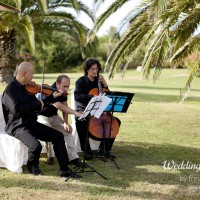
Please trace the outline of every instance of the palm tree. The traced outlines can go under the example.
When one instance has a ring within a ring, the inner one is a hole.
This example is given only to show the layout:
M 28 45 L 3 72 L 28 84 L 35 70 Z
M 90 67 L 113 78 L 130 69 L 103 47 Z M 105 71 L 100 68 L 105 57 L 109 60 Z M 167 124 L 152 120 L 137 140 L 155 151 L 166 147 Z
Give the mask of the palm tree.
M 148 78 L 152 67 L 154 70 L 153 78 L 155 82 L 160 75 L 164 61 L 170 58 L 172 62 L 179 62 L 190 54 L 198 49 L 200 45 L 200 35 L 196 33 L 200 20 L 200 2 L 195 0 L 187 1 L 189 0 L 141 0 L 140 5 L 132 9 L 122 21 L 120 25 L 119 32 L 128 23 L 129 25 L 126 31 L 123 33 L 119 42 L 108 57 L 106 65 L 106 69 L 109 73 L 109 78 L 113 77 L 116 68 L 125 60 L 127 63 L 125 70 L 130 61 L 134 60 L 137 51 L 141 49 L 143 46 L 148 45 L 148 49 L 146 52 L 143 62 L 143 77 Z M 115 12 L 130 0 L 116 0 L 110 6 L 96 21 L 88 40 L 92 39 L 95 32 L 97 32 L 107 18 Z M 181 95 L 181 99 L 183 100 L 189 89 L 194 76 L 199 67 L 200 59 L 198 59 L 189 77 L 185 87 Z M 104 0 L 95 0 L 97 5 L 104 2 Z
M 5 11 L 6 12 L 0 12 L 0 60 L 1 58 L 0 67 L 0 82 L 8 82 L 12 79 L 14 70 L 15 70 L 16 66 L 16 61 L 17 61 L 15 48 L 16 36 L 19 34 L 26 37 L 26 40 L 28 44 L 30 51 L 30 52 L 34 53 L 34 48 L 35 44 L 34 37 L 34 30 L 33 25 L 31 21 L 31 19 L 27 14 L 23 13 L 23 6 L 22 1 L 13 1 L 15 2 L 8 1 L 4 1 L 4 3 L 8 3 L 7 4 L 17 8 L 17 9 L 21 11 L 20 13 L 13 13 Z M 44 6 L 40 7 L 44 9 Z
M 51 40 L 51 34 L 48 34 L 53 31 L 51 30 L 63 32 L 67 34 L 72 37 L 72 39 L 76 41 L 79 45 L 82 51 L 82 57 L 84 58 L 96 52 L 96 49 L 97 40 L 96 36 L 94 42 L 88 43 L 86 46 L 86 42 L 87 34 L 89 30 L 86 26 L 78 21 L 74 15 L 70 13 L 69 9 L 73 10 L 71 11 L 76 11 L 78 15 L 81 11 L 86 14 L 94 21 L 93 17 L 93 13 L 89 10 L 89 8 L 82 3 L 76 0 L 48 0 L 48 11 L 45 15 L 44 17 L 35 18 L 35 13 L 33 17 L 33 22 L 34 26 L 37 31 L 35 31 L 37 39 L 43 42 Z
M 45 42 L 45 38 L 46 39 L 50 38 L 51 32 L 55 30 L 67 32 L 74 36 L 80 44 L 84 56 L 91 52 L 94 48 L 93 42 L 85 46 L 86 35 L 88 30 L 84 25 L 77 21 L 76 17 L 67 10 L 69 8 L 77 12 L 81 11 L 85 12 L 88 16 L 92 18 L 88 8 L 77 0 L 40 0 L 36 1 L 28 0 L 4 0 L 2 2 L 7 4 L 20 10 L 20 13 L 14 13 L 6 11 L 0 11 L 0 82 L 9 82 L 13 78 L 13 74 L 15 70 L 17 62 L 16 48 L 15 47 L 16 43 L 16 39 L 23 40 L 29 51 L 33 55 L 35 52 L 35 36 L 39 40 Z

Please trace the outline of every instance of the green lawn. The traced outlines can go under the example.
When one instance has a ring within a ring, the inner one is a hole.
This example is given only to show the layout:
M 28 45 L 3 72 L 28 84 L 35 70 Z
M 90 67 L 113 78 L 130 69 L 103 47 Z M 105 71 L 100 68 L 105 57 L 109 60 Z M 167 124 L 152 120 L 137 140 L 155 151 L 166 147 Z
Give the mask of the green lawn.
M 115 114 L 122 122 L 119 134 L 117 136 L 112 152 L 117 156 L 116 161 L 121 169 L 117 169 L 114 163 L 110 161 L 106 162 L 102 162 L 96 158 L 88 163 L 109 179 L 105 180 L 95 173 L 82 173 L 82 180 L 66 180 L 57 176 L 58 169 L 58 165 L 49 166 L 45 165 L 46 155 L 41 155 L 40 166 L 45 175 L 37 177 L 28 174 L 24 166 L 24 174 L 14 174 L 5 169 L 0 169 L 0 200 L 21 199 L 46 199 L 50 200 L 59 199 L 88 199 L 93 200 L 97 199 L 120 200 L 134 199 L 138 200 L 143 199 L 159 199 L 169 200 L 180 199 L 195 200 L 200 198 L 200 175 L 198 171 L 200 168 L 200 137 L 199 133 L 200 121 L 200 79 L 196 78 L 192 83 L 192 88 L 188 97 L 183 104 L 179 105 L 177 99 L 181 89 L 184 87 L 188 74 L 186 70 L 163 70 L 162 75 L 156 84 L 151 81 L 141 81 L 141 72 L 133 71 L 127 71 L 125 78 L 121 80 L 120 75 L 116 74 L 114 79 L 108 82 L 111 90 L 116 91 L 133 92 L 135 95 L 127 113 Z M 45 83 L 51 84 L 55 79 L 58 74 L 47 74 L 45 77 Z M 71 81 L 71 85 L 70 89 L 74 89 L 74 84 L 76 80 L 81 74 L 70 73 Z M 41 75 L 35 74 L 35 82 L 41 83 Z M 0 90 L 2 92 L 5 85 L 1 85 Z M 195 169 L 190 169 L 193 163 Z M 164 163 L 165 162 L 169 164 L 168 168 Z M 172 166 L 172 162 L 178 164 Z

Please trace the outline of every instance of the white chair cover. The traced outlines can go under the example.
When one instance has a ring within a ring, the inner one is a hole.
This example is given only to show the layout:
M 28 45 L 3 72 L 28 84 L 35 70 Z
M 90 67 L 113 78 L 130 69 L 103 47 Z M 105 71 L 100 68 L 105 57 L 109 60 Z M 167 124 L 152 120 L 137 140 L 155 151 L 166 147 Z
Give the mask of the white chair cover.
M 3 115 L 1 99 L 2 99 L 2 95 L 0 93 L 0 167 L 6 168 L 11 171 L 14 172 L 18 173 L 22 173 L 22 166 L 26 164 L 28 159 L 28 150 L 26 146 L 17 139 L 9 135 L 5 132 L 5 123 Z
M 71 115 L 71 119 L 73 131 L 72 133 L 75 139 L 75 143 L 77 150 L 77 152 L 81 152 L 81 150 L 79 138 L 76 128 L 75 116 L 73 115 Z M 100 141 L 94 140 L 90 138 L 89 139 L 90 145 L 92 150 L 98 150 L 100 143 Z M 74 111 L 75 110 L 77 109 L 77 105 L 74 97 L 74 90 L 71 90 L 71 107 Z
M 0 94 L 0 167 L 5 168 L 6 168 L 11 171 L 17 173 L 23 173 L 22 166 L 27 164 L 28 158 L 28 149 L 22 142 L 15 138 L 9 135 L 5 132 L 5 124 L 2 107 L 2 101 L 1 103 L 2 98 L 2 94 Z M 43 142 L 41 142 L 43 148 L 42 149 L 42 153 L 44 153 L 46 152 L 45 147 L 45 143 Z

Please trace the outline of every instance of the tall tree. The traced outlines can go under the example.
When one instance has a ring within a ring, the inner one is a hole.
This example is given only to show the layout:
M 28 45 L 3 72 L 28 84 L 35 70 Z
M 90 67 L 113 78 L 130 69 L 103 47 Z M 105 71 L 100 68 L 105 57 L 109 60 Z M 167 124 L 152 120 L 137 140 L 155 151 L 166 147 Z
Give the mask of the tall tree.
M 146 45 L 150 46 L 146 52 L 143 62 L 143 77 L 148 78 L 150 73 L 150 69 L 154 69 L 153 79 L 156 80 L 160 75 L 164 61 L 170 58 L 172 62 L 178 62 L 199 48 L 200 44 L 200 37 L 199 33 L 196 33 L 200 20 L 200 0 L 195 0 L 141 0 L 140 5 L 132 9 L 122 21 L 119 28 L 119 32 L 128 22 L 128 27 L 121 37 L 119 42 L 112 51 L 107 60 L 106 70 L 109 71 L 109 77 L 113 77 L 115 70 L 125 59 L 128 63 L 133 60 L 136 53 L 142 46 Z M 92 32 L 89 36 L 89 40 L 93 38 L 95 32 L 97 32 L 107 18 L 115 12 L 130 0 L 115 0 L 110 6 L 95 22 Z M 182 98 L 183 100 L 189 88 L 197 70 L 199 69 L 200 59 L 198 59 L 192 70 L 182 94 Z M 96 4 L 98 5 L 104 2 L 104 0 L 95 0 Z
M 80 44 L 82 50 L 83 56 L 84 56 L 90 53 L 94 50 L 94 43 L 85 46 L 86 35 L 88 30 L 84 25 L 77 21 L 76 16 L 70 13 L 69 8 L 77 12 L 82 11 L 92 18 L 88 8 L 77 0 L 39 0 L 35 1 L 29 0 L 6 0 L 1 1 L 20 10 L 20 13 L 13 13 L 6 11 L 0 11 L 0 78 L 0 82 L 8 82 L 12 79 L 14 71 L 16 67 L 16 51 L 15 47 L 16 39 L 17 38 L 24 41 L 31 54 L 34 54 L 35 50 L 35 37 L 38 37 L 39 40 L 45 42 L 50 36 L 52 31 L 56 30 L 71 33 L 75 37 Z

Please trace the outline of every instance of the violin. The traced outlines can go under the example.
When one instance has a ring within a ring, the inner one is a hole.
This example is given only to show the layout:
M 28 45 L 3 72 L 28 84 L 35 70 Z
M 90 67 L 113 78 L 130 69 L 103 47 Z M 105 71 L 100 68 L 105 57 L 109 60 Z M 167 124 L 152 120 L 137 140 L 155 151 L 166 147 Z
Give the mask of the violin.
M 111 115 L 113 114 L 109 113 L 103 112 L 99 119 L 92 117 L 90 118 L 89 127 L 89 131 L 92 135 L 98 139 L 111 138 L 115 138 L 119 131 L 119 124 L 117 118 Z M 98 81 L 98 88 L 94 88 L 88 93 L 91 95 L 97 95 L 105 92 L 110 90 L 103 88 L 99 80 Z
M 57 89 L 53 88 L 46 84 L 42 84 L 42 86 L 38 84 L 34 83 L 36 82 L 31 81 L 29 84 L 25 85 L 25 89 L 28 94 L 33 95 L 34 95 L 41 92 L 42 93 L 48 96 L 52 94 L 53 91 L 58 91 Z

